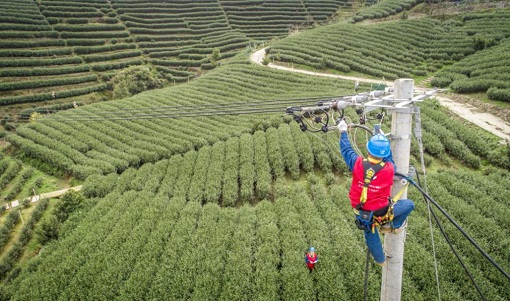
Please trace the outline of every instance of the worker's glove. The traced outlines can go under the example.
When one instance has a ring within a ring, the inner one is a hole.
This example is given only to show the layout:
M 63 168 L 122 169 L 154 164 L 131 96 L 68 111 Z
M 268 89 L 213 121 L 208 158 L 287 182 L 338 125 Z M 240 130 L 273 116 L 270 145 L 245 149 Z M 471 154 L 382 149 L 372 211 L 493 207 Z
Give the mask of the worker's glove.
M 339 124 L 337 126 L 340 133 L 348 131 L 347 130 L 347 123 L 343 120 L 341 120 Z

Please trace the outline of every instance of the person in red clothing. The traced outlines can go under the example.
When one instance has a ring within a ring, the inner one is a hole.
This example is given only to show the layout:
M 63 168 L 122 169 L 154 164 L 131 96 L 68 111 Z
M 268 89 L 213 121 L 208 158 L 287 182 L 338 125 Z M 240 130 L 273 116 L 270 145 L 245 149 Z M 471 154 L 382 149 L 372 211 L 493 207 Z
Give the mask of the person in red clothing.
M 381 266 L 385 264 L 386 259 L 378 233 L 376 225 L 373 221 L 390 221 L 390 229 L 393 233 L 405 227 L 407 216 L 411 213 L 414 208 L 414 203 L 410 200 L 398 200 L 398 202 L 393 204 L 390 203 L 391 188 L 396 168 L 390 149 L 390 142 L 384 134 L 378 133 L 372 137 L 367 144 L 368 158 L 364 158 L 356 153 L 353 149 L 349 141 L 347 134 L 347 124 L 343 120 L 338 124 L 338 128 L 341 134 L 340 143 L 341 154 L 352 173 L 352 181 L 349 196 L 352 207 L 357 217 L 355 222 L 359 228 L 364 230 L 366 243 L 369 250 L 377 264 Z M 389 219 L 392 212 L 388 210 L 392 210 L 393 220 Z
M 305 262 L 308 268 L 310 273 L 312 272 L 315 266 L 315 265 L 318 261 L 318 257 L 316 253 L 315 252 L 315 248 L 311 246 L 308 252 L 305 256 Z

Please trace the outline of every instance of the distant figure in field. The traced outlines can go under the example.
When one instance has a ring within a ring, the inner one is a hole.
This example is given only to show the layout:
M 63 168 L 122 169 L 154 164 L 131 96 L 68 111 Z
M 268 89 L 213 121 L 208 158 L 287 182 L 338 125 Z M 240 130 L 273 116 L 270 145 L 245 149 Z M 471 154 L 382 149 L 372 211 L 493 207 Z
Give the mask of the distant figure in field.
M 308 252 L 305 256 L 305 262 L 308 268 L 310 273 L 312 272 L 315 266 L 315 265 L 318 261 L 318 257 L 316 253 L 315 252 L 315 248 L 311 246 Z

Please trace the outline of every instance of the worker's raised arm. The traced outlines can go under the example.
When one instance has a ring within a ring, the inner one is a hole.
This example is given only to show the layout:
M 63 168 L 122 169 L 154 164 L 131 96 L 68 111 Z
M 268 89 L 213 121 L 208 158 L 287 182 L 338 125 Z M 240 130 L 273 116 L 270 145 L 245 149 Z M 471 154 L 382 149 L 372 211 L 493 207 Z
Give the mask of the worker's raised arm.
M 392 156 L 392 153 L 390 149 L 390 154 L 382 160 L 384 161 L 382 162 L 388 162 L 392 163 L 392 164 L 394 167 L 395 173 L 397 170 L 397 166 L 396 166 Z
M 347 125 L 343 119 L 338 125 L 338 128 L 341 134 L 339 145 L 342 156 L 344 159 L 350 170 L 351 171 L 353 170 L 354 164 L 356 161 L 358 157 L 358 155 L 353 149 L 347 135 Z

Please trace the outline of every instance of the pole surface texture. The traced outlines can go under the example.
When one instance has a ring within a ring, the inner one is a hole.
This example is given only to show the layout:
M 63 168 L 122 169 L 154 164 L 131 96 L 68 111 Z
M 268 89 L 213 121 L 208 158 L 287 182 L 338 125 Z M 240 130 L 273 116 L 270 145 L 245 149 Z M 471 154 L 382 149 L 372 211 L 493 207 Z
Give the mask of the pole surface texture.
M 384 235 L 384 249 L 388 257 L 387 263 L 383 268 L 382 274 L 381 295 L 380 301 L 397 301 L 401 300 L 403 262 L 405 235 L 406 230 L 399 233 L 389 233 Z M 410 108 L 408 112 L 393 112 L 391 131 L 392 135 L 391 148 L 394 160 L 397 167 L 398 171 L 404 174 L 408 174 L 412 127 L 412 113 Z M 414 79 L 397 79 L 394 85 L 394 98 L 400 101 L 413 98 L 414 84 Z M 399 179 L 395 177 L 391 195 L 393 196 L 399 192 L 404 186 Z M 401 199 L 407 198 L 407 190 L 402 194 Z

